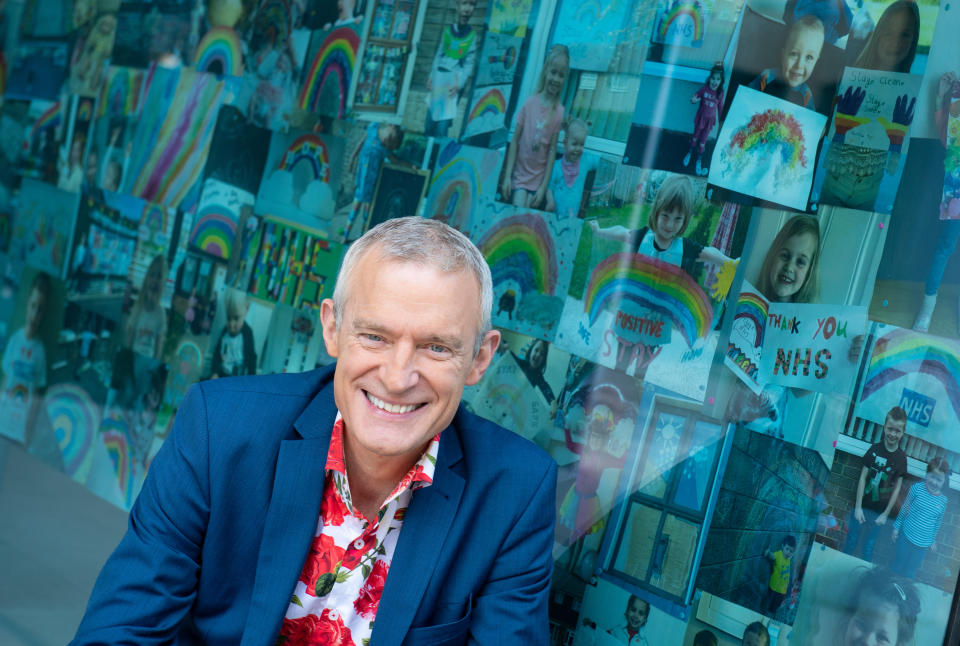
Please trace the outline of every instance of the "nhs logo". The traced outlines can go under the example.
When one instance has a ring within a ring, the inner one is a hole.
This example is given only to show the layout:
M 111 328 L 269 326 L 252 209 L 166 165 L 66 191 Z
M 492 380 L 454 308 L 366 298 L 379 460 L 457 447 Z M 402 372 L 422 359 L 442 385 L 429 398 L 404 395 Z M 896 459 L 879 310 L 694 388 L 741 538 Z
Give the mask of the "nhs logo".
M 924 427 L 928 427 L 931 421 L 934 409 L 936 404 L 936 400 L 917 392 L 904 388 L 902 392 L 899 404 L 906 412 L 908 420 Z

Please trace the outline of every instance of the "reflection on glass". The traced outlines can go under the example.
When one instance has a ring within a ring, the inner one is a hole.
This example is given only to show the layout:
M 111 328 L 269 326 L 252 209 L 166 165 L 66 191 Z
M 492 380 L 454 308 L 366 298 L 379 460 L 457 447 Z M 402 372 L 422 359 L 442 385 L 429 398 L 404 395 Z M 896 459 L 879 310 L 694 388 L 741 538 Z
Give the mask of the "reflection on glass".
M 657 419 L 653 437 L 648 440 L 644 466 L 640 476 L 640 492 L 649 496 L 662 499 L 666 494 L 672 467 L 676 461 L 682 435 L 685 418 L 674 414 L 661 413 Z
M 694 427 L 687 458 L 682 463 L 673 500 L 675 504 L 696 511 L 702 510 L 706 497 L 709 482 L 712 476 L 712 465 L 720 443 L 722 429 L 719 425 L 702 421 L 697 421 Z

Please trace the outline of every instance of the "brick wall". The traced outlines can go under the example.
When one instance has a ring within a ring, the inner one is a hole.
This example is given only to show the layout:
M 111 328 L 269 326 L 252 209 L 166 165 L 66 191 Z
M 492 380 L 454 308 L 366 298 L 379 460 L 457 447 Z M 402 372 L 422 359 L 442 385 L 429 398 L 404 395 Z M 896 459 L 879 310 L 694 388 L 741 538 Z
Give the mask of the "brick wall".
M 763 551 L 779 549 L 785 536 L 792 535 L 797 539 L 797 552 L 793 558 L 793 585 L 810 550 L 816 530 L 819 507 L 817 497 L 827 480 L 829 470 L 816 452 L 741 428 L 736 431 L 732 449 L 722 481 L 698 576 L 697 587 L 750 609 L 759 610 L 768 586 L 770 567 Z M 779 621 L 792 623 L 795 615 L 795 604 L 789 591 L 775 618 Z
M 941 588 L 950 593 L 954 592 L 957 572 L 960 568 L 960 492 L 947 490 L 948 507 L 938 539 L 936 552 L 928 551 L 917 577 L 917 581 Z M 861 457 L 841 451 L 836 451 L 831 473 L 825 489 L 826 499 L 839 526 L 821 532 L 816 540 L 841 551 L 846 538 L 849 514 L 854 504 L 862 461 Z M 877 564 L 888 566 L 894 561 L 894 545 L 890 538 L 889 528 L 883 528 L 877 539 L 872 560 Z M 894 518 L 909 488 L 920 479 L 913 476 L 907 476 L 901 489 L 900 499 L 894 509 L 892 518 Z

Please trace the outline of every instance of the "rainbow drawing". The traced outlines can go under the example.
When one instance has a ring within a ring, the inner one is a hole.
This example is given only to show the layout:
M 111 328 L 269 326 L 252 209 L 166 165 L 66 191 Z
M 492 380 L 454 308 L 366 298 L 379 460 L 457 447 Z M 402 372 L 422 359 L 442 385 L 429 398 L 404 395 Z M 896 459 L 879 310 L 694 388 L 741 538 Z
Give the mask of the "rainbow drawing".
M 470 216 L 474 208 L 476 197 L 479 193 L 479 172 L 473 161 L 468 157 L 459 155 L 462 148 L 458 143 L 452 142 L 443 149 L 438 157 L 438 169 L 431 183 L 430 198 L 426 213 L 427 217 L 440 220 L 461 231 L 465 231 L 469 223 Z
M 490 266 L 495 285 L 510 280 L 518 283 L 522 292 L 536 291 L 544 294 L 553 295 L 557 283 L 558 265 L 554 242 L 542 217 L 531 213 L 515 215 L 498 221 L 480 237 L 478 246 Z
M 230 258 L 233 244 L 236 236 L 238 217 L 226 207 L 215 203 L 206 205 L 198 211 L 193 229 L 189 241 L 190 245 L 218 258 L 226 260 Z
M 278 165 L 278 170 L 292 170 L 294 166 L 303 161 L 309 164 L 313 173 L 313 178 L 328 183 L 330 179 L 330 160 L 327 147 L 319 136 L 311 133 L 306 133 L 296 138 L 284 153 Z
M 198 71 L 237 76 L 243 76 L 243 56 L 240 38 L 232 28 L 223 26 L 215 26 L 210 29 L 199 42 L 194 57 L 194 66 Z
M 692 345 L 695 339 L 705 336 L 710 327 L 713 317 L 713 307 L 707 295 L 693 279 L 679 267 L 644 255 L 624 252 L 612 255 L 597 265 L 592 272 L 585 292 L 584 311 L 589 314 L 589 323 L 593 325 L 606 305 L 625 300 L 637 303 L 670 318 L 675 329 L 680 330 L 688 344 Z
M 28 387 L 21 383 L 17 383 L 7 390 L 7 396 L 15 402 L 21 404 L 25 404 L 29 398 L 29 391 Z
M 266 0 L 257 11 L 255 22 L 255 29 L 260 36 L 275 46 L 281 46 L 286 43 L 292 30 L 292 24 L 291 13 L 288 0 Z
M 895 329 L 876 340 L 861 395 L 862 402 L 883 387 L 900 378 L 919 373 L 931 376 L 942 384 L 956 416 L 960 418 L 960 347 L 957 343 L 903 329 Z
M 144 106 L 129 158 L 129 164 L 121 192 L 172 207 L 177 207 L 198 181 L 206 161 L 219 108 L 225 94 L 224 83 L 212 75 L 185 68 L 171 70 L 154 67 L 144 101 Z
M 92 456 L 90 449 L 92 438 L 99 424 L 99 409 L 84 389 L 73 383 L 63 383 L 52 386 L 47 392 L 44 399 L 47 416 L 51 423 L 62 456 L 65 473 L 79 481 L 83 481 L 91 463 Z
M 704 25 L 702 5 L 698 2 L 676 1 L 663 15 L 660 21 L 657 34 L 660 42 L 665 42 L 671 29 L 677 21 L 687 22 L 693 26 L 692 35 L 684 39 L 694 42 L 701 42 L 703 38 Z
M 128 425 L 118 412 L 113 412 L 104 417 L 100 425 L 100 438 L 112 464 L 114 472 L 121 496 L 128 510 L 133 501 L 134 482 L 133 475 L 133 466 L 128 443 Z
M 30 140 L 33 140 L 37 134 L 46 129 L 51 128 L 55 128 L 60 125 L 62 119 L 61 102 L 55 102 L 46 110 L 45 110 L 35 122 L 30 133 Z
M 506 99 L 502 91 L 498 88 L 492 88 L 482 94 L 473 107 L 468 118 L 468 123 L 485 115 L 490 115 L 495 117 L 501 115 L 505 112 L 507 103 Z
M 326 115 L 344 119 L 346 115 L 347 98 L 360 43 L 359 34 L 354 28 L 347 26 L 332 30 L 323 41 L 306 71 L 298 99 L 298 104 L 301 109 L 315 112 L 319 109 L 322 91 L 327 81 L 332 79 L 336 82 L 337 96 L 336 114 Z
M 93 100 L 82 97 L 77 106 L 76 121 L 89 122 L 93 115 Z
M 742 292 L 738 299 L 735 314 L 735 320 L 745 318 L 753 322 L 756 332 L 756 336 L 753 345 L 756 347 L 761 347 L 764 335 L 768 312 L 768 304 L 760 295 L 753 292 Z
M 500 411 L 501 417 L 495 421 L 511 430 L 517 431 L 523 429 L 525 417 L 523 399 L 523 392 L 513 384 L 501 382 L 489 390 L 485 398 L 489 411 Z
M 139 97 L 142 80 L 142 75 L 140 71 L 131 68 L 111 66 L 107 71 L 106 78 L 101 88 L 97 116 L 123 116 L 136 114 L 139 107 Z

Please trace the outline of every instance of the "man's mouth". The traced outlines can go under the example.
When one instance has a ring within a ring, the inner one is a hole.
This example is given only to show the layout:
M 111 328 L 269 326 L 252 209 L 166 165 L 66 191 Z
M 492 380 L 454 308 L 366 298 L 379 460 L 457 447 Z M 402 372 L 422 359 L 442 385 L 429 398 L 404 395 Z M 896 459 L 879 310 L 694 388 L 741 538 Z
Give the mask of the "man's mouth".
M 412 411 L 424 405 L 425 404 L 416 404 L 400 405 L 388 403 L 378 398 L 365 390 L 364 393 L 369 401 L 377 408 L 393 414 L 404 414 Z

